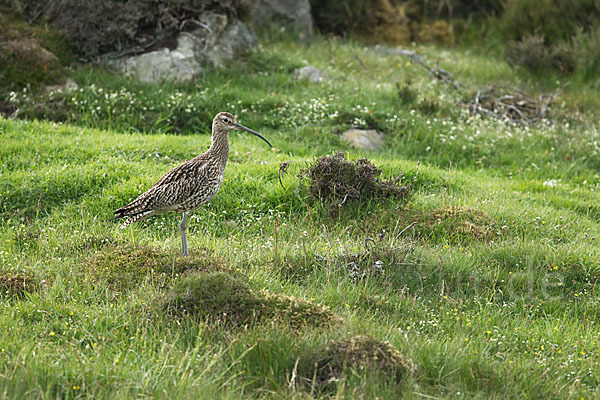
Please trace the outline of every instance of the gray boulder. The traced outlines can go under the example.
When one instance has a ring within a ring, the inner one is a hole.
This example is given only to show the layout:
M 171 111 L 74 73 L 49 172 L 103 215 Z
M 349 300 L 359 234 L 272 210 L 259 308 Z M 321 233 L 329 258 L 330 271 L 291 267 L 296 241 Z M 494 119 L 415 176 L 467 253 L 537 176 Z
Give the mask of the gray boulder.
M 251 17 L 254 26 L 275 25 L 291 32 L 299 34 L 304 38 L 309 38 L 314 35 L 313 22 L 309 0 L 260 0 L 258 6 L 253 12 Z
M 367 150 L 379 150 L 383 146 L 384 140 L 384 135 L 376 130 L 372 130 L 350 129 L 342 134 L 343 139 L 350 143 L 351 146 L 357 148 Z
M 141 82 L 157 82 L 165 80 L 180 82 L 191 80 L 203 71 L 203 65 L 209 63 L 217 67 L 223 66 L 227 61 L 239 56 L 255 48 L 257 44 L 256 34 L 239 20 L 229 21 L 226 15 L 207 13 L 196 22 L 196 27 L 190 32 L 181 32 L 177 38 L 177 45 L 175 49 L 164 48 L 143 54 L 124 57 L 107 62 L 113 67 L 127 75 L 136 75 Z
M 326 80 L 326 75 L 317 68 L 313 66 L 305 66 L 294 71 L 294 77 L 299 80 L 306 80 L 313 83 L 318 83 Z
M 158 82 L 164 80 L 170 80 L 178 82 L 191 80 L 196 75 L 202 71 L 202 67 L 196 57 L 195 50 L 198 39 L 192 35 L 185 33 L 181 33 L 177 39 L 177 47 L 173 50 L 165 48 L 143 54 L 120 58 L 109 62 L 110 65 L 127 75 L 133 75 L 143 82 Z

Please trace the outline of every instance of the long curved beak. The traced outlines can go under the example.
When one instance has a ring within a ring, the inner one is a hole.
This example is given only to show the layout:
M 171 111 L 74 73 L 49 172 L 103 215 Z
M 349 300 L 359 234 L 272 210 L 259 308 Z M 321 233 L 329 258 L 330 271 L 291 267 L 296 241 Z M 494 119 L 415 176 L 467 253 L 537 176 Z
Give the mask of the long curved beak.
M 260 138 L 266 142 L 271 148 L 273 147 L 269 141 L 267 139 L 257 132 L 242 125 L 238 123 L 236 123 L 235 126 L 237 129 L 246 131 Z

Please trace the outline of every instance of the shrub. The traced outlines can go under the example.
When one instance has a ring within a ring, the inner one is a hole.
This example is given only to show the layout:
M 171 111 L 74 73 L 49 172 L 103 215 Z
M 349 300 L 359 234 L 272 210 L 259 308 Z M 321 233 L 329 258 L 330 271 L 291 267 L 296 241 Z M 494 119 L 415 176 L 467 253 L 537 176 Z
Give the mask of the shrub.
M 38 19 L 48 21 L 66 37 L 80 56 L 92 58 L 98 55 L 130 48 L 147 49 L 154 44 L 165 43 L 182 29 L 182 23 L 187 20 L 193 20 L 203 13 L 210 11 L 215 11 L 233 16 L 246 14 L 243 2 L 239 0 L 206 1 L 202 0 L 170 0 L 158 2 L 150 1 L 132 1 L 110 0 L 105 1 L 85 0 L 62 0 L 50 2 L 37 0 L 13 0 L 12 8 L 19 9 L 29 20 Z
M 370 0 L 350 0 L 346 1 L 326 0 L 310 0 L 311 10 L 316 27 L 323 33 L 331 33 L 343 36 L 347 36 L 357 28 L 362 23 L 364 12 Z
M 43 84 L 54 83 L 60 81 L 64 74 L 61 66 L 70 60 L 69 50 L 64 46 L 59 35 L 50 29 L 29 26 L 17 18 L 7 15 L 3 15 L 0 7 L 0 23 L 3 27 L 0 31 L 0 96 L 6 92 L 19 89 L 28 86 L 33 88 Z M 58 56 L 65 57 L 62 61 Z
M 507 0 L 505 10 L 501 19 L 505 32 L 509 38 L 520 40 L 533 35 L 539 35 L 543 37 L 548 45 L 553 45 L 561 41 L 569 39 L 581 28 L 585 29 L 597 25 L 600 19 L 600 2 L 593 0 L 581 0 L 577 1 L 565 0 Z
M 597 26 L 586 32 L 580 29 L 573 39 L 573 45 L 575 49 L 577 61 L 577 68 L 582 71 L 583 75 L 586 77 L 598 76 L 600 69 L 600 26 Z
M 538 35 L 526 36 L 522 41 L 512 41 L 508 43 L 505 53 L 505 59 L 511 66 L 515 65 L 536 70 L 548 68 L 550 62 L 550 58 L 548 50 L 544 44 L 545 41 L 543 36 Z
M 419 25 L 415 37 L 416 41 L 423 42 L 429 42 L 436 43 L 448 46 L 454 44 L 454 34 L 453 27 L 445 21 L 440 20 L 428 23 L 426 22 Z

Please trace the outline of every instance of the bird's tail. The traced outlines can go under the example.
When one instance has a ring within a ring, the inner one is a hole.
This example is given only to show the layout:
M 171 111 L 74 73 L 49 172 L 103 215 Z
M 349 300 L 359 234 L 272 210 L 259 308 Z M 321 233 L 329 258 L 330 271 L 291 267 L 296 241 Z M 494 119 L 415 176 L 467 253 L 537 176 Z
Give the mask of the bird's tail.
M 121 230 L 122 229 L 138 221 L 140 221 L 149 217 L 157 213 L 153 210 L 144 208 L 141 202 L 135 201 L 119 209 L 114 212 L 114 219 L 127 218 L 120 226 Z

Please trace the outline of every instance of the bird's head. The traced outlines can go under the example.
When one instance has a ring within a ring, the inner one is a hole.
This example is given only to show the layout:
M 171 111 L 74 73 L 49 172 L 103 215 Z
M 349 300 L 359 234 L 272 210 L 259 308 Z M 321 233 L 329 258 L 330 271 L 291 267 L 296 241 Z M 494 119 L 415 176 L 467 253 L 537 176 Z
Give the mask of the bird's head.
M 242 125 L 236 122 L 235 117 L 231 113 L 225 112 L 219 112 L 215 117 L 213 121 L 213 133 L 221 132 L 226 133 L 234 129 L 243 130 L 248 132 L 260 138 L 266 142 L 270 147 L 273 147 L 268 140 L 261 135 L 257 132 Z

